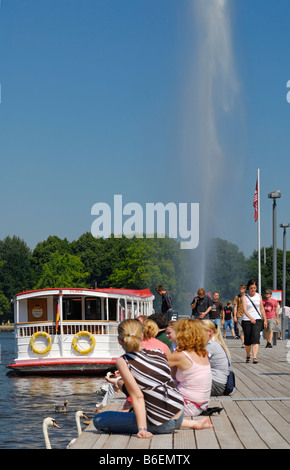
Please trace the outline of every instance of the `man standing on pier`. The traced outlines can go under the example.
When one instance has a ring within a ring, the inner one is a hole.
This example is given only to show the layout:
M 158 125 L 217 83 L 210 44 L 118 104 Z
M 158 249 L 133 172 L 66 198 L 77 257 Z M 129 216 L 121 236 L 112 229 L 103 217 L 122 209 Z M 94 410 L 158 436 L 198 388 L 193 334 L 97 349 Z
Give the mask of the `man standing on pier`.
M 239 290 L 240 290 L 240 294 L 236 295 L 234 301 L 234 314 L 235 332 L 237 336 L 239 336 L 242 342 L 242 347 L 244 347 L 244 335 L 242 327 L 242 320 L 243 312 L 242 297 L 245 295 L 246 291 L 246 286 L 244 285 L 240 285 Z
M 155 287 L 155 291 L 162 297 L 161 312 L 161 313 L 165 314 L 167 319 L 168 319 L 166 313 L 167 315 L 168 310 L 172 310 L 173 307 L 172 302 L 172 298 L 170 293 L 166 291 L 164 287 L 162 285 L 158 285 Z
M 213 304 L 212 299 L 208 296 L 203 288 L 200 288 L 197 292 L 198 296 L 194 298 L 191 304 L 192 311 L 192 315 L 196 318 L 203 319 L 208 319 L 209 317 L 209 313 L 212 309 L 213 308 Z
M 267 322 L 267 327 L 265 330 L 265 336 L 267 341 L 266 348 L 272 348 L 273 331 L 275 328 L 279 323 L 279 309 L 277 300 L 272 298 L 272 291 L 271 289 L 267 289 L 265 295 L 266 298 L 263 301 L 266 316 Z
M 221 315 L 223 311 L 223 305 L 221 301 L 219 300 L 220 296 L 219 292 L 214 292 L 213 301 L 212 300 L 213 305 L 211 310 L 209 313 L 209 319 L 214 323 L 221 328 Z

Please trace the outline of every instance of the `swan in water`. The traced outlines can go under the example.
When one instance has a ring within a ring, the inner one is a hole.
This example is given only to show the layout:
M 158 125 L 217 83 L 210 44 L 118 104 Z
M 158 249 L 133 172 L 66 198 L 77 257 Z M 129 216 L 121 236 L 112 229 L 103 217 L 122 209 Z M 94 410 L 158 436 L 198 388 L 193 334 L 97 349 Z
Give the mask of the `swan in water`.
M 59 405 L 55 406 L 55 412 L 60 412 L 64 413 L 68 412 L 67 406 L 69 403 L 68 399 L 67 401 L 66 399 L 63 406 Z
M 59 428 L 59 427 L 54 419 L 50 417 L 47 417 L 43 422 L 43 432 L 45 440 L 46 448 L 47 449 L 51 449 L 51 446 L 48 434 L 48 426 L 54 426 Z
M 84 411 L 78 411 L 75 413 L 75 417 L 77 426 L 78 436 L 80 436 L 82 432 L 82 430 L 80 422 L 80 418 L 83 417 L 86 419 L 88 419 L 86 415 L 82 412 Z M 76 440 L 75 438 L 71 440 L 67 447 L 68 449 Z

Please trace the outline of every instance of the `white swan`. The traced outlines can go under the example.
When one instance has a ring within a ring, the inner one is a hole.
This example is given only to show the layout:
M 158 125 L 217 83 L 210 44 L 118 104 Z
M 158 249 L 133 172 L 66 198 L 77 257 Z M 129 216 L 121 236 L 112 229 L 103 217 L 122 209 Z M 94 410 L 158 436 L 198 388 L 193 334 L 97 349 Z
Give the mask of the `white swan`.
M 76 425 L 77 423 L 78 436 L 80 436 L 82 432 L 82 430 L 80 422 L 80 418 L 85 417 L 83 418 L 88 419 L 86 415 L 82 412 L 84 411 L 78 411 L 75 413 Z
M 86 419 L 88 419 L 86 415 L 82 412 L 84 411 L 78 411 L 75 413 L 75 417 L 77 426 L 78 436 L 80 436 L 82 432 L 81 424 L 80 422 L 80 418 L 83 417 Z M 76 440 L 75 438 L 70 441 L 70 442 L 67 446 L 68 449 Z
M 43 431 L 46 447 L 46 449 L 51 449 L 51 446 L 48 434 L 48 427 L 49 425 L 54 426 L 59 428 L 59 427 L 54 419 L 50 417 L 47 417 L 43 422 Z

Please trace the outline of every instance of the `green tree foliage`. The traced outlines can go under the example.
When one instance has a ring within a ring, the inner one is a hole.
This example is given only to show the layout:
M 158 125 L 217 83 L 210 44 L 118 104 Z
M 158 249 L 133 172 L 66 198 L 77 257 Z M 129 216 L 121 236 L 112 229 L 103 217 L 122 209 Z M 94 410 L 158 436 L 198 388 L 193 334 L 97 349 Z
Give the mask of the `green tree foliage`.
M 51 256 L 49 261 L 43 265 L 41 275 L 35 288 L 38 289 L 44 288 L 65 287 L 88 287 L 86 281 L 88 277 L 89 273 L 85 272 L 85 268 L 81 260 L 76 256 L 68 253 L 62 254 L 55 252 Z
M 261 292 L 263 296 L 267 288 L 273 289 L 273 253 L 272 247 L 267 248 L 261 248 Z M 283 250 L 277 248 L 277 290 L 283 290 Z M 248 271 L 249 275 L 248 279 L 252 278 L 257 280 L 258 266 L 258 252 L 256 249 L 251 256 L 248 261 Z M 286 252 L 286 305 L 290 305 L 290 252 Z
M 1 262 L 0 271 L 0 291 L 10 300 L 15 294 L 24 290 L 31 289 L 32 283 L 33 271 L 31 265 L 31 251 L 24 241 L 15 236 L 12 237 L 8 236 L 2 241 L 0 241 L 0 258 Z
M 56 252 L 61 255 L 67 253 L 71 252 L 70 244 L 66 238 L 63 240 L 56 236 L 49 236 L 46 240 L 37 244 L 33 252 L 31 260 L 31 264 L 33 271 L 34 278 L 32 283 L 35 285 L 37 284 L 42 273 L 42 269 L 45 264 L 50 261 L 52 255 L 56 253 Z
M 4 294 L 0 294 L 0 316 L 2 316 L 8 319 L 11 315 L 12 311 L 11 302 L 6 298 Z
M 155 286 L 160 283 L 172 294 L 174 308 L 181 313 L 189 313 L 193 280 L 194 276 L 198 278 L 201 269 L 200 262 L 196 262 L 189 250 L 181 250 L 179 243 L 170 238 L 141 238 L 111 237 L 107 239 L 93 237 L 91 233 L 85 233 L 72 243 L 53 235 L 38 244 L 32 253 L 24 241 L 15 236 L 6 238 L 0 242 L 0 297 L 0 312 L 6 312 L 10 300 L 16 293 L 35 288 L 64 287 L 116 287 L 142 289 L 148 288 L 155 294 Z M 257 250 L 247 260 L 237 246 L 227 241 L 217 238 L 210 241 L 206 251 L 206 274 L 204 286 L 198 285 L 212 292 L 219 291 L 223 302 L 234 298 L 241 283 L 246 283 L 251 278 L 258 278 Z M 262 296 L 267 288 L 272 287 L 272 248 L 266 248 L 261 251 Z M 277 250 L 277 288 L 282 290 L 282 250 Z M 290 305 L 290 252 L 287 252 L 287 293 L 286 304 Z M 154 305 L 156 311 L 160 311 L 161 299 L 156 293 Z
M 86 269 L 89 273 L 88 283 L 92 287 L 98 286 L 99 287 L 109 287 L 109 278 L 116 268 L 117 269 L 124 260 L 126 256 L 126 251 L 132 242 L 132 240 L 125 237 L 117 238 L 112 237 L 107 239 L 93 237 L 92 233 L 85 233 L 76 241 L 71 244 L 72 253 L 80 257 Z
M 184 250 L 180 250 L 178 243 L 171 239 L 167 238 L 155 238 L 150 239 L 142 238 L 134 238 L 133 241 L 127 249 L 125 258 L 113 272 L 109 278 L 110 286 L 115 287 L 121 287 L 125 286 L 129 288 L 141 289 L 148 288 L 154 293 L 156 284 L 161 284 L 172 294 L 174 307 L 183 309 L 185 300 L 184 292 L 186 291 L 189 275 L 189 263 Z M 161 301 L 157 295 L 154 306 L 156 310 L 160 310 L 160 305 Z

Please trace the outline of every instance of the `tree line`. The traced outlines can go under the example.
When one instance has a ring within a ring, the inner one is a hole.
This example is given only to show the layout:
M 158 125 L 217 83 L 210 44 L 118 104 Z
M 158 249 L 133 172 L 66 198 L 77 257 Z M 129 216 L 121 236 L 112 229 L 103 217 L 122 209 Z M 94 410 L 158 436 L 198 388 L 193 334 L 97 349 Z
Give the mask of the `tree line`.
M 16 236 L 8 236 L 0 242 L 0 313 L 2 320 L 13 319 L 11 300 L 15 294 L 27 290 L 60 287 L 102 288 L 106 287 L 136 289 L 149 288 L 154 294 L 156 284 L 162 284 L 172 295 L 175 309 L 182 313 L 190 313 L 190 302 L 195 294 L 193 281 L 200 268 L 188 250 L 181 250 L 178 242 L 168 237 L 162 238 L 111 237 L 106 239 L 93 237 L 89 232 L 80 236 L 78 240 L 69 242 L 66 238 L 62 239 L 56 236 L 49 236 L 46 241 L 39 242 L 32 251 L 24 241 Z M 219 291 L 223 302 L 233 299 L 238 292 L 239 285 L 251 278 L 257 278 L 257 250 L 247 259 L 237 246 L 227 241 L 217 238 L 209 241 L 207 249 L 208 254 L 205 269 L 205 286 L 196 285 L 197 288 L 202 287 L 211 292 Z M 265 260 L 262 264 L 262 294 L 272 286 L 272 248 L 265 248 Z M 277 289 L 282 289 L 282 250 L 277 250 Z M 160 311 L 161 298 L 156 294 L 154 304 L 155 311 Z M 290 289 L 289 276 L 287 275 L 287 305 L 290 299 Z M 290 263 L 290 253 L 287 251 L 287 273 Z

